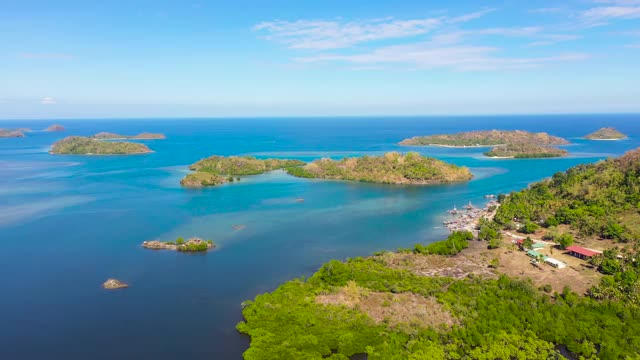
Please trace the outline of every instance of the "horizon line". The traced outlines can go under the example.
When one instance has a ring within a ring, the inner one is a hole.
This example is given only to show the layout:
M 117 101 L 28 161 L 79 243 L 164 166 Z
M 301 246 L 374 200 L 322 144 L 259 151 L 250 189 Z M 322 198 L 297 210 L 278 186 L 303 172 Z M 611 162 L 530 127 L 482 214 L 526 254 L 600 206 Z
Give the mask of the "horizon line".
M 236 115 L 226 116 L 219 115 L 209 116 L 186 116 L 182 117 L 152 116 L 135 116 L 129 117 L 125 116 L 109 117 L 77 117 L 67 118 L 63 117 L 39 118 L 4 118 L 0 117 L 0 121 L 56 121 L 103 120 L 175 120 L 179 119 L 200 120 L 264 119 L 291 119 L 295 118 L 302 119 L 350 118 L 387 118 L 391 117 L 398 118 L 426 118 L 449 117 L 463 117 L 467 118 L 474 117 L 506 117 L 513 116 L 520 117 L 543 116 L 574 116 L 597 115 L 640 115 L 640 112 L 593 112 L 577 113 L 569 112 L 565 113 L 561 112 L 559 113 L 526 113 L 464 114 L 437 114 L 397 115 L 391 114 L 369 115 L 275 115 L 269 116 L 265 115 L 251 116 Z

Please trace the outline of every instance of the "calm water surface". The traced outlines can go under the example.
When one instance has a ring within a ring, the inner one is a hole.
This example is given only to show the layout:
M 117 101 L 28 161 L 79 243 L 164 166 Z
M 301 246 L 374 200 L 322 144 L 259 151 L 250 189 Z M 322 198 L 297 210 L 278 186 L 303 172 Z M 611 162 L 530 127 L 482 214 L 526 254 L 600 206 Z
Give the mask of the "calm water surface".
M 326 260 L 368 255 L 373 252 L 435 241 L 446 235 L 440 224 L 446 209 L 471 201 L 482 205 L 484 194 L 512 191 L 571 166 L 618 155 L 640 145 L 640 115 L 585 115 L 577 116 L 398 118 L 89 120 L 57 121 L 68 129 L 62 133 L 32 132 L 22 139 L 0 139 L 0 271 L 4 274 L 0 300 L 0 358 L 5 359 L 240 359 L 250 340 L 235 331 L 235 324 L 241 320 L 240 303 L 291 278 L 310 275 Z M 563 159 L 528 160 L 499 160 L 482 158 L 482 149 L 415 148 L 418 152 L 471 168 L 476 178 L 467 184 L 423 187 L 408 187 L 297 179 L 280 172 L 242 178 L 242 182 L 203 190 L 181 189 L 179 182 L 189 164 L 212 154 L 295 158 L 305 160 L 410 150 L 395 144 L 404 138 L 424 134 L 496 128 L 546 131 L 569 139 L 571 156 Z M 132 134 L 144 131 L 166 133 L 167 140 L 143 141 L 156 152 L 147 155 L 99 157 L 48 155 L 50 144 L 67 135 L 88 135 L 101 131 Z M 170 240 L 179 237 L 197 236 L 214 239 L 219 247 L 209 254 L 185 254 L 141 250 L 140 242 L 152 239 Z M 583 141 L 580 136 L 604 126 L 613 126 L 631 136 L 625 141 Z M 131 288 L 108 293 L 99 286 L 109 276 L 128 282 Z M 0 127 L 45 128 L 51 121 L 0 121 Z M 232 225 L 246 224 L 245 230 L 234 231 Z

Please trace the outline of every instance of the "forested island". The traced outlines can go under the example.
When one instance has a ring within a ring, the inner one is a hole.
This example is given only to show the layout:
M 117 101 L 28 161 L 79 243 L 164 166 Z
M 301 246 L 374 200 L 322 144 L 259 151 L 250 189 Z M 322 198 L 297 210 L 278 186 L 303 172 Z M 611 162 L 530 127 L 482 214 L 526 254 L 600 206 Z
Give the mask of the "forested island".
M 584 137 L 585 139 L 594 140 L 618 140 L 627 138 L 627 136 L 614 128 L 610 127 L 606 127 L 598 130 L 589 134 Z
M 139 154 L 143 154 L 152 152 L 146 145 L 138 143 L 128 142 L 110 142 L 100 141 L 89 137 L 71 136 L 58 141 L 53 144 L 50 153 L 55 154 L 91 155 L 118 155 Z
M 314 161 L 302 167 L 294 167 L 287 169 L 288 173 L 294 176 L 306 178 L 316 178 L 340 180 L 347 180 L 391 184 L 417 184 L 422 185 L 461 182 L 470 180 L 473 176 L 468 168 L 446 163 L 437 159 L 423 156 L 415 152 L 410 152 L 405 155 L 395 152 L 390 152 L 380 156 L 367 156 L 348 158 L 344 158 L 340 160 L 334 160 L 326 158 Z
M 522 143 L 520 144 L 510 144 L 502 146 L 496 146 L 489 151 L 484 153 L 487 157 L 504 158 L 545 158 L 566 156 L 569 153 L 566 150 L 549 146 L 545 146 L 534 144 Z
M 305 163 L 299 160 L 281 159 L 260 159 L 250 156 L 211 156 L 211 157 L 203 159 L 189 166 L 189 169 L 193 171 L 181 180 L 182 185 L 188 187 L 200 187 L 211 186 L 239 180 L 238 176 L 251 175 L 256 175 L 275 170 L 289 168 L 304 165 Z
M 434 146 L 457 147 L 461 148 L 470 147 L 494 147 L 489 151 L 484 154 L 490 157 L 521 158 L 534 158 L 557 157 L 567 155 L 567 151 L 553 147 L 555 146 L 568 144 L 567 140 L 543 132 L 535 133 L 519 130 L 508 131 L 506 130 L 491 130 L 489 131 L 474 131 L 451 134 L 444 134 L 414 137 L 401 141 L 399 145 L 412 146 Z
M 19 130 L 15 129 L 0 129 L 0 138 L 18 138 L 25 137 L 24 131 Z
M 166 139 L 166 136 L 164 134 L 156 133 L 146 133 L 146 132 L 135 135 L 122 135 L 113 133 L 105 132 L 101 132 L 92 136 L 93 139 L 102 140 L 123 140 L 127 139 L 140 140 L 149 140 Z
M 611 159 L 595 164 L 577 166 L 521 191 L 499 197 L 500 204 L 494 218 L 479 222 L 477 240 L 471 232 L 453 232 L 447 240 L 369 257 L 329 262 L 311 277 L 287 282 L 273 292 L 257 296 L 254 300 L 243 303 L 244 320 L 236 329 L 252 337 L 251 345 L 244 355 L 245 359 L 345 359 L 357 354 L 366 354 L 368 359 L 479 359 L 638 359 L 640 344 L 637 335 L 640 330 L 640 270 L 638 237 L 640 192 L 640 150 L 634 150 L 617 159 Z M 560 253 L 574 241 L 586 241 L 595 236 L 606 251 L 582 261 L 585 266 L 568 269 L 542 268 L 529 237 L 519 245 L 532 259 L 533 268 L 525 259 L 522 271 L 509 271 L 500 262 L 515 256 L 527 259 L 524 251 L 514 251 L 515 244 L 502 243 L 502 232 L 514 229 L 526 234 L 546 232 L 544 236 Z M 599 282 L 577 293 L 571 289 L 583 276 L 598 273 Z M 562 285 L 562 289 L 543 283 L 551 275 Z M 515 278 L 528 271 L 538 278 Z

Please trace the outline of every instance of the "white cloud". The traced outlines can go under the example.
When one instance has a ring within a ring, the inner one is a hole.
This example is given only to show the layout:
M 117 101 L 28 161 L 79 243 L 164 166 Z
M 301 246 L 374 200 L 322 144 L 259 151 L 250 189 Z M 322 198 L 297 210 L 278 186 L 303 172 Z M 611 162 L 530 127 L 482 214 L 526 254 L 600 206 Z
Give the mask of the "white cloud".
M 431 18 L 407 20 L 397 20 L 393 18 L 371 19 L 362 21 L 326 20 L 275 21 L 259 23 L 254 27 L 254 31 L 267 32 L 266 39 L 283 43 L 292 49 L 316 50 L 315 54 L 302 56 L 295 59 L 297 64 L 310 64 L 336 62 L 347 63 L 351 69 L 373 70 L 398 65 L 405 69 L 446 68 L 457 70 L 484 70 L 517 69 L 539 67 L 546 63 L 583 60 L 589 57 L 585 54 L 558 54 L 546 56 L 530 57 L 525 56 L 511 57 L 498 55 L 503 49 L 498 47 L 470 44 L 473 39 L 480 37 L 502 37 L 527 38 L 527 46 L 543 46 L 578 39 L 580 36 L 569 34 L 546 34 L 545 28 L 538 26 L 500 27 L 473 29 L 459 29 L 459 23 L 469 21 L 496 10 L 487 9 L 455 17 L 445 16 Z M 395 40 L 395 45 L 371 46 L 361 48 L 360 53 L 354 53 L 357 44 L 390 39 Z
M 308 63 L 327 62 L 339 61 L 354 64 L 361 66 L 368 65 L 399 64 L 410 65 L 422 68 L 447 68 L 464 71 L 477 70 L 488 70 L 519 69 L 539 67 L 545 63 L 557 62 L 576 61 L 588 58 L 587 54 L 564 54 L 546 57 L 529 57 L 515 58 L 499 57 L 495 55 L 500 49 L 494 47 L 461 45 L 440 47 L 430 43 L 419 43 L 421 44 L 401 45 L 383 47 L 366 53 L 346 55 L 325 54 L 298 58 L 297 61 Z
M 576 35 L 554 34 L 545 34 L 541 35 L 540 39 L 532 42 L 527 45 L 532 47 L 541 46 L 545 46 L 552 45 L 557 43 L 576 40 L 582 37 Z
M 534 13 L 546 14 L 559 13 L 566 12 L 566 9 L 561 7 L 545 7 L 541 8 L 538 8 L 530 10 L 529 12 Z
M 447 21 L 450 23 L 460 23 L 469 21 L 477 19 L 489 13 L 496 11 L 496 9 L 494 8 L 488 8 L 490 9 L 486 9 L 479 11 L 463 15 L 455 17 L 452 18 Z
M 60 53 L 21 53 L 20 57 L 28 59 L 70 59 L 74 58 L 74 56 L 70 54 Z
M 640 6 L 605 6 L 601 7 L 597 7 L 589 9 L 583 12 L 582 15 L 583 18 L 589 21 L 596 22 L 606 22 L 607 20 L 618 19 L 636 19 L 640 18 Z
M 46 96 L 47 97 L 43 97 L 40 101 L 41 104 L 46 105 L 56 104 L 57 103 L 56 99 L 52 97 Z
M 382 40 L 404 38 L 426 34 L 447 24 L 452 24 L 471 21 L 495 10 L 493 8 L 454 17 L 440 17 L 399 20 L 391 18 L 373 19 L 359 21 L 327 20 L 270 21 L 260 23 L 254 26 L 254 31 L 266 32 L 265 39 L 281 42 L 291 48 L 298 49 L 324 50 L 345 48 L 361 43 Z
M 621 5 L 640 5 L 640 0 L 593 0 L 594 3 L 606 4 Z
M 364 42 L 387 39 L 400 38 L 424 34 L 436 28 L 441 24 L 441 20 L 437 18 L 429 18 L 427 19 L 405 20 L 371 20 L 363 22 L 315 21 L 302 20 L 291 22 L 284 21 L 264 22 L 255 26 L 254 30 L 268 32 L 267 39 L 281 42 L 292 48 L 321 50 L 343 48 Z

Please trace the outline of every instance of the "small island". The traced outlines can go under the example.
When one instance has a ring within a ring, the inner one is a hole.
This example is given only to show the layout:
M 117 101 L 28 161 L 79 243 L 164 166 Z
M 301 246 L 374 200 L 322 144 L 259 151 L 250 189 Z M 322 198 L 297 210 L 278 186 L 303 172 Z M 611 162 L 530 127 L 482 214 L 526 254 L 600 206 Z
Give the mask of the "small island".
M 532 144 L 520 143 L 522 144 L 510 144 L 503 146 L 496 146 L 489 151 L 484 153 L 485 156 L 496 158 L 515 158 L 519 159 L 530 158 L 541 158 L 562 157 L 568 155 L 568 151 L 554 147 Z
M 117 279 L 109 278 L 102 285 L 103 288 L 109 290 L 113 290 L 125 288 L 129 287 L 129 285 Z
M 144 132 L 136 135 L 122 135 L 113 133 L 105 132 L 101 132 L 90 137 L 97 140 L 123 140 L 127 139 L 138 140 L 153 140 L 166 139 L 166 136 L 164 134 L 156 133 L 148 133 Z
M 346 180 L 390 184 L 407 184 L 424 185 L 463 182 L 470 180 L 473 176 L 469 169 L 444 162 L 434 158 L 426 157 L 414 152 L 403 155 L 397 152 L 390 152 L 380 156 L 366 156 L 354 158 L 345 158 L 340 160 L 324 159 L 317 160 L 302 167 L 288 168 L 288 173 L 294 176 L 305 178 L 316 178 L 340 180 Z
M 142 154 L 153 152 L 145 145 L 131 142 L 105 142 L 86 137 L 72 136 L 58 141 L 52 145 L 50 152 L 52 154 L 90 155 L 119 155 Z
M 559 145 L 565 145 L 569 143 L 567 140 L 543 132 L 535 133 L 519 130 L 491 130 L 489 131 L 476 131 L 415 137 L 403 140 L 398 144 L 406 146 L 438 146 L 458 148 L 477 147 L 492 147 L 492 149 L 484 154 L 489 157 L 510 158 L 542 158 L 566 156 L 569 152 L 553 147 Z
M 174 250 L 182 252 L 205 252 L 216 247 L 212 240 L 205 240 L 195 237 L 189 239 L 185 241 L 182 236 L 174 241 L 169 241 L 165 242 L 156 240 L 143 242 L 142 247 L 147 249 L 158 250 Z
M 55 124 L 48 127 L 47 127 L 45 131 L 52 132 L 60 132 L 65 130 L 65 129 L 62 125 L 56 124 Z
M 256 175 L 275 170 L 284 169 L 300 166 L 306 164 L 300 160 L 280 159 L 259 159 L 249 156 L 232 156 L 228 157 L 218 156 L 213 156 L 199 161 L 193 164 L 188 168 L 193 171 L 181 180 L 181 185 L 188 187 L 199 187 L 212 186 L 241 180 L 236 176 L 251 175 Z
M 620 140 L 628 137 L 614 128 L 610 127 L 606 127 L 600 129 L 585 136 L 584 138 L 590 140 Z
M 25 137 L 24 132 L 20 130 L 4 129 L 0 129 L 0 138 L 20 138 Z

